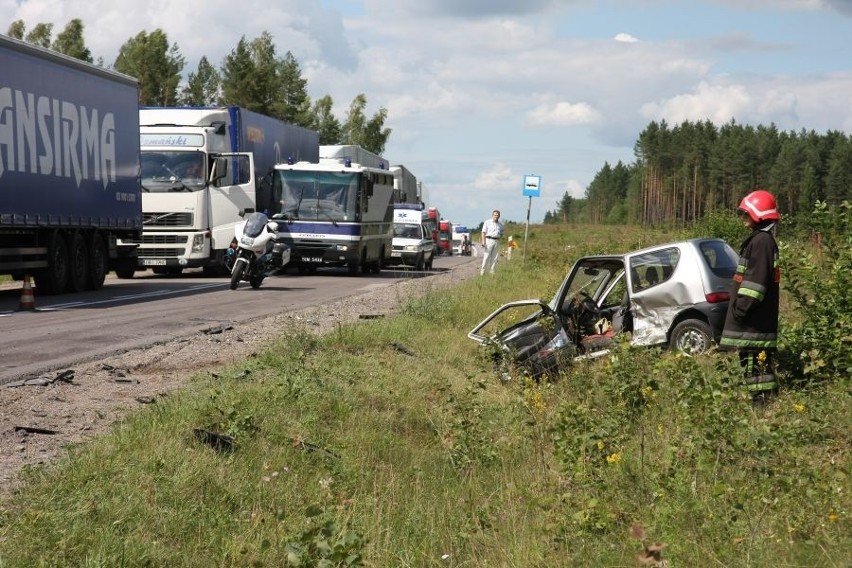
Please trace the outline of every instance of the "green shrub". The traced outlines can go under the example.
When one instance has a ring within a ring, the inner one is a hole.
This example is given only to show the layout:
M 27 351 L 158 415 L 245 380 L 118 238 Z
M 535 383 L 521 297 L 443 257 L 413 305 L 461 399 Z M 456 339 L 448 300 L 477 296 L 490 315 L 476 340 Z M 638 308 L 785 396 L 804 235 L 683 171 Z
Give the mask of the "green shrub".
M 780 337 L 781 367 L 790 383 L 798 383 L 831 380 L 852 375 L 852 268 L 852 207 L 847 201 L 836 208 L 818 201 L 810 218 L 811 234 L 805 242 L 797 241 L 782 244 L 782 286 L 792 299 L 795 313 L 782 315 L 782 327 Z

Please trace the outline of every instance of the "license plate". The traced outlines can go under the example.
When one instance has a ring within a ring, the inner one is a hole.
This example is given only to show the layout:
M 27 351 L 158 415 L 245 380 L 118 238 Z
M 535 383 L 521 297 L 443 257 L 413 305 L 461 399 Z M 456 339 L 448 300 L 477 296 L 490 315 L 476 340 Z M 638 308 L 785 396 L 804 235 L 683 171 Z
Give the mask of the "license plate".
M 166 266 L 166 259 L 142 259 L 142 265 L 147 266 Z
M 401 252 L 397 251 L 392 251 L 391 257 L 400 257 L 402 256 Z
M 323 263 L 323 261 L 322 257 L 303 257 L 300 259 L 304 262 L 313 263 Z

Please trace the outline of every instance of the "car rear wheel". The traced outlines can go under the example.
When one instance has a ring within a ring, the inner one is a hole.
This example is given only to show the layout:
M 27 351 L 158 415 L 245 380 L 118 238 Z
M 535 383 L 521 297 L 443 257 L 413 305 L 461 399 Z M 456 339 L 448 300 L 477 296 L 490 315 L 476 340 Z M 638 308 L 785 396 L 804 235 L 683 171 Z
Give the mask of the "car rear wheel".
M 670 345 L 671 349 L 677 351 L 690 355 L 693 355 L 705 352 L 711 348 L 713 344 L 713 334 L 712 329 L 708 323 L 702 320 L 694 319 L 690 319 L 679 322 L 674 328 L 671 334 Z

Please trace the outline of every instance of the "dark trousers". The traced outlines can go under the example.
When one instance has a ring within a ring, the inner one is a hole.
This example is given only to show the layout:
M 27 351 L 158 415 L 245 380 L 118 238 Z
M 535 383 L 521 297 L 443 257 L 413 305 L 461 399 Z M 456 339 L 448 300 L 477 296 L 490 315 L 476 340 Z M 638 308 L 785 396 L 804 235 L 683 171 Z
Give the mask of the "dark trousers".
M 760 395 L 775 394 L 778 389 L 774 363 L 774 350 L 752 349 L 740 349 L 739 354 L 740 364 L 743 371 L 746 388 L 755 396 Z

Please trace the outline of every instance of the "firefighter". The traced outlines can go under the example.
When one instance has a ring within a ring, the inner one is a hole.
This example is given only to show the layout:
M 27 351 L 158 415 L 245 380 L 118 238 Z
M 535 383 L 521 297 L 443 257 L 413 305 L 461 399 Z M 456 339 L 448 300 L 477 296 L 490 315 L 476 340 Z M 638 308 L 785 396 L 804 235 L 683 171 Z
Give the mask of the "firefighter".
M 777 393 L 778 385 L 775 374 L 774 357 L 777 347 L 779 309 L 780 271 L 778 264 L 778 248 L 773 233 L 780 218 L 774 196 L 766 190 L 758 189 L 744 197 L 738 207 L 744 222 L 752 231 L 742 244 L 737 268 L 732 281 L 729 305 L 720 343 L 723 348 L 737 349 L 744 374 L 746 387 L 752 395 L 753 402 L 759 404 L 767 401 Z

